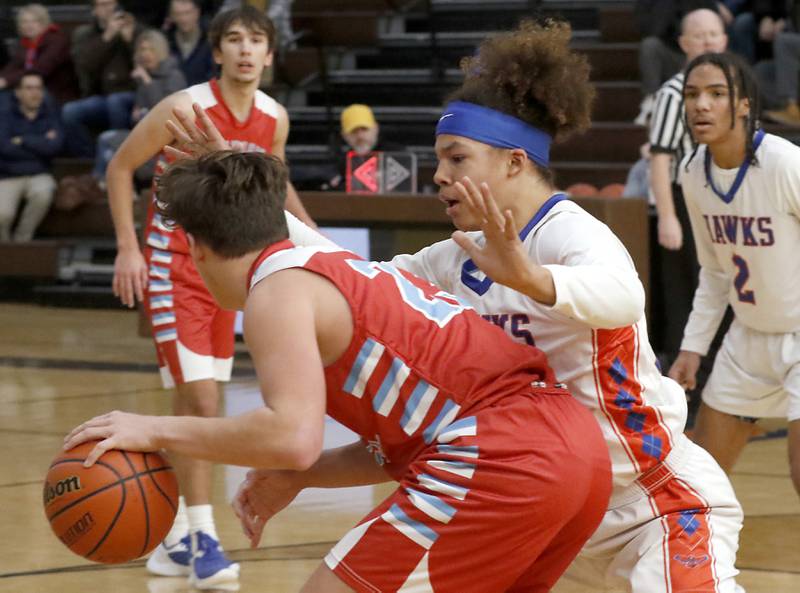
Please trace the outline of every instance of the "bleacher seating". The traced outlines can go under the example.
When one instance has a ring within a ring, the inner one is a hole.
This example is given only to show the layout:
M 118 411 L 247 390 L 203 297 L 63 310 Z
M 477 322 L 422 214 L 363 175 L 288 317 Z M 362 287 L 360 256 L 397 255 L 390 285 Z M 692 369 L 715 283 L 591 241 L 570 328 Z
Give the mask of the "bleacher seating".
M 573 47 L 587 55 L 597 90 L 592 129 L 581 135 L 553 147 L 553 168 L 561 188 L 581 182 L 599 187 L 624 182 L 629 167 L 638 159 L 640 145 L 646 140 L 646 130 L 631 123 L 639 107 L 638 34 L 634 25 L 632 0 L 492 0 L 337 0 L 295 0 L 292 13 L 297 45 L 276 60 L 274 81 L 268 92 L 288 107 L 292 125 L 287 152 L 294 180 L 304 189 L 316 189 L 329 173 L 333 147 L 339 145 L 339 113 L 348 103 L 363 102 L 372 106 L 385 138 L 408 145 L 419 157 L 419 188 L 434 192 L 435 158 L 432 149 L 435 125 L 446 95 L 460 83 L 459 59 L 472 53 L 483 38 L 493 31 L 510 29 L 523 17 L 558 17 L 568 19 L 573 27 Z M 98 256 L 97 269 L 107 268 L 113 255 L 113 230 L 106 205 L 90 204 L 70 213 L 52 212 L 41 227 L 41 264 L 34 275 L 53 275 L 53 263 L 86 256 L 85 245 L 95 245 Z M 90 19 L 89 5 L 61 0 L 47 0 L 54 21 L 70 29 Z M 34 259 L 32 252 L 0 246 L 0 276 L 24 271 L 24 258 Z M 0 6 L 0 35 L 13 39 L 13 10 L 28 0 L 12 0 Z M 86 172 L 92 163 L 78 159 L 57 159 L 54 169 L 56 177 Z M 772 131 L 788 132 L 779 128 L 768 128 Z

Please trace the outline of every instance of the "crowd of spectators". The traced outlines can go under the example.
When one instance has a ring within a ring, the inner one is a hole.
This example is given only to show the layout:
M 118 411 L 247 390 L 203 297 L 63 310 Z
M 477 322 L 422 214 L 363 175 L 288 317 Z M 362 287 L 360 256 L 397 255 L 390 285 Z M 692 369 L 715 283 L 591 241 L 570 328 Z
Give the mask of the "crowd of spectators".
M 683 17 L 695 9 L 706 8 L 717 12 L 724 23 L 729 40 L 729 48 L 743 57 L 756 70 L 762 91 L 762 103 L 768 108 L 764 113 L 765 119 L 800 128 L 800 109 L 798 105 L 798 91 L 800 63 L 800 3 L 795 0 L 636 0 L 637 22 L 642 39 L 639 50 L 641 85 L 643 100 L 637 123 L 646 125 L 654 107 L 655 92 L 684 66 L 684 57 L 677 44 Z
M 119 0 L 91 0 L 90 21 L 76 27 L 54 23 L 47 8 L 40 4 L 23 5 L 14 11 L 17 39 L 10 52 L 6 43 L 0 43 L 0 223 L 0 241 L 29 240 L 52 202 L 56 184 L 49 171 L 54 156 L 94 158 L 93 178 L 101 189 L 106 165 L 131 128 L 164 96 L 214 77 L 215 67 L 204 24 L 222 4 L 219 0 L 172 0 L 168 3 L 130 2 L 124 7 Z M 144 168 L 141 181 L 146 183 L 153 167 Z

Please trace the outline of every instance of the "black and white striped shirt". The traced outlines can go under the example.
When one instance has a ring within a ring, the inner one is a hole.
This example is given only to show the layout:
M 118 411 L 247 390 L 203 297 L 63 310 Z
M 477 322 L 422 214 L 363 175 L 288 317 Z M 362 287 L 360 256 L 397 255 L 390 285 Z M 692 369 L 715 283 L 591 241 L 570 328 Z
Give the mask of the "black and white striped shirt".
M 682 93 L 684 81 L 684 73 L 680 72 L 664 83 L 656 94 L 656 104 L 650 124 L 650 132 L 649 137 L 651 152 L 670 153 L 673 157 L 671 175 L 673 182 L 678 182 L 677 169 L 684 156 L 693 150 L 694 145 L 689 132 L 685 125 L 684 114 L 684 107 Z

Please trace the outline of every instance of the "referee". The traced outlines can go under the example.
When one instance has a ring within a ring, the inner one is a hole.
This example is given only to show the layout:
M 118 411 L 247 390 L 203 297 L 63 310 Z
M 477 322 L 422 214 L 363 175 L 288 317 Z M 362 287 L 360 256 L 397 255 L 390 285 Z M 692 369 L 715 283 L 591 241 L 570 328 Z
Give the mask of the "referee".
M 661 329 L 661 354 L 666 357 L 667 368 L 677 356 L 696 287 L 699 269 L 692 235 L 681 189 L 677 182 L 677 172 L 683 156 L 693 150 L 693 142 L 685 123 L 685 112 L 682 98 L 684 73 L 680 72 L 662 85 L 656 95 L 655 109 L 650 124 L 650 184 L 656 207 L 658 246 L 654 247 L 653 260 L 657 272 L 654 276 L 655 287 L 653 308 L 654 316 L 658 322 L 652 325 Z M 718 13 L 707 9 L 698 9 L 686 14 L 681 23 L 681 31 L 678 42 L 688 61 L 704 53 L 725 51 L 727 43 L 723 22 Z

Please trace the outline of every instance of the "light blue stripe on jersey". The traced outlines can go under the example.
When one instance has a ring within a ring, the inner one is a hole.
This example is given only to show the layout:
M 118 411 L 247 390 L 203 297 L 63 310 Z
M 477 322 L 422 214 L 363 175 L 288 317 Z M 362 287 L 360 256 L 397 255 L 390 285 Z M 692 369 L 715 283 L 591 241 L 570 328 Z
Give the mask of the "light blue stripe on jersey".
M 175 314 L 172 312 L 166 312 L 164 313 L 155 314 L 151 316 L 152 323 L 154 326 L 163 325 L 176 322 Z
M 170 237 L 154 232 L 150 232 L 147 239 L 147 244 L 158 249 L 164 250 L 169 247 Z
M 172 295 L 161 295 L 161 296 L 150 297 L 150 309 L 165 308 L 173 308 L 173 299 Z
M 383 345 L 369 338 L 364 343 L 357 356 L 353 366 L 345 382 L 343 389 L 346 392 L 350 393 L 356 397 L 361 398 L 367 383 L 385 349 Z
M 434 468 L 454 474 L 467 479 L 471 479 L 473 476 L 476 469 L 476 465 L 471 463 L 447 460 L 432 459 L 427 461 L 427 464 Z
M 169 279 L 170 275 L 170 270 L 169 268 L 157 266 L 151 263 L 149 270 L 149 276 L 153 278 Z
M 170 329 L 155 333 L 155 339 L 157 343 L 160 343 L 177 339 L 177 330 L 173 328 L 174 329 Z
M 438 537 L 438 534 L 424 524 L 415 520 L 410 518 L 397 504 L 393 504 L 391 508 L 381 516 L 382 518 L 412 540 L 426 549 L 430 549 Z
M 168 226 L 164 223 L 163 218 L 158 213 L 154 214 L 152 221 L 154 225 L 161 230 L 167 232 L 172 232 L 173 229 Z
M 376 412 L 385 417 L 390 413 L 399 396 L 400 389 L 410 373 L 410 369 L 399 358 L 394 358 L 392 362 L 389 370 L 377 392 L 373 400 L 373 407 Z
M 419 484 L 431 491 L 437 492 L 451 496 L 459 500 L 464 500 L 464 499 L 469 491 L 468 489 L 446 481 L 438 479 L 428 474 L 421 473 L 417 477 Z
M 430 444 L 438 435 L 441 429 L 451 423 L 460 410 L 460 407 L 451 400 L 447 399 L 439 413 L 432 423 L 424 430 L 423 437 L 426 444 Z
M 411 488 L 406 487 L 405 489 L 409 496 L 410 502 L 421 511 L 432 518 L 442 523 L 447 524 L 457 512 L 457 509 L 446 503 L 436 496 L 420 492 Z
M 150 280 L 148 287 L 149 292 L 163 292 L 172 291 L 173 286 L 172 282 L 164 280 Z
M 477 424 L 475 416 L 471 416 L 460 419 L 457 421 L 442 429 L 438 435 L 437 441 L 441 443 L 448 443 L 462 436 L 475 436 L 477 432 Z
M 150 257 L 151 261 L 166 264 L 172 263 L 172 256 L 171 252 L 154 249 L 152 252 Z
M 456 446 L 441 444 L 436 446 L 439 453 L 470 458 L 479 458 L 479 446 Z
M 423 380 L 420 380 L 410 395 L 405 407 L 404 412 L 400 420 L 401 426 L 406 434 L 410 435 L 414 434 L 421 424 L 435 398 L 438 393 L 438 389 L 432 386 Z

